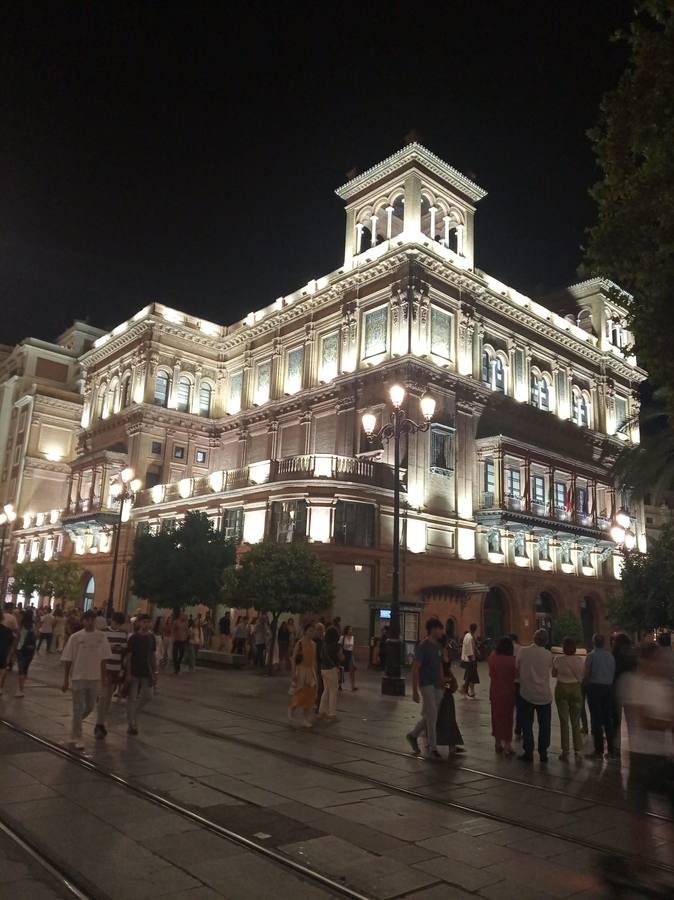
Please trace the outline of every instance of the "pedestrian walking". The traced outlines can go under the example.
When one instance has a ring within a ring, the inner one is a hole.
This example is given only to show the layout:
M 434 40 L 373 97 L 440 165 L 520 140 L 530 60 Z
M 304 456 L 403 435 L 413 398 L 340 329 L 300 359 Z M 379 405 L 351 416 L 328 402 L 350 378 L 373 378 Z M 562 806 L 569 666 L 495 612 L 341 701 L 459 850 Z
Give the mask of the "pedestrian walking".
M 604 759 L 604 747 L 606 746 L 607 759 L 616 756 L 613 740 L 613 683 L 615 675 L 616 662 L 612 653 L 605 649 L 605 637 L 596 633 L 593 637 L 593 649 L 587 656 L 585 662 L 584 681 L 590 713 L 591 727 L 594 743 L 594 751 L 585 755 L 589 758 Z
M 285 620 L 279 624 L 277 635 L 277 639 L 279 659 L 279 668 L 290 669 L 290 633 L 287 622 Z
M 311 713 L 315 705 L 317 680 L 316 667 L 316 645 L 313 639 L 314 627 L 312 623 L 308 623 L 304 626 L 302 638 L 295 644 L 292 655 L 292 675 L 290 691 L 291 699 L 288 711 L 288 719 L 292 723 L 294 709 L 301 709 L 303 716 L 303 727 L 312 728 Z
M 437 747 L 437 724 L 438 714 L 444 694 L 443 650 L 440 640 L 444 630 L 442 623 L 439 619 L 432 617 L 426 621 L 427 638 L 418 644 L 415 650 L 415 660 L 412 668 L 413 696 L 414 703 L 422 702 L 421 717 L 413 729 L 407 735 L 407 740 L 415 754 L 420 754 L 419 738 L 424 732 L 429 759 L 441 759 Z
M 156 661 L 157 667 L 159 667 L 163 658 L 164 653 L 163 642 L 163 618 L 159 615 L 155 621 L 153 632 L 155 639 L 155 645 Z
M 674 692 L 669 667 L 664 662 L 658 645 L 649 641 L 640 647 L 637 668 L 623 673 L 619 683 L 620 699 L 625 711 L 629 743 L 629 764 L 628 787 L 635 797 L 637 814 L 649 811 L 650 794 L 666 796 L 674 815 L 674 784 L 671 771 L 671 734 L 674 727 Z M 640 820 L 634 827 L 633 831 L 637 852 L 643 861 L 654 850 L 649 845 L 649 834 L 644 820 Z
M 314 625 L 313 634 L 313 638 L 316 648 L 316 696 L 315 711 L 318 713 L 324 689 L 321 667 L 321 661 L 323 645 L 325 638 L 325 626 L 321 620 Z
M 17 664 L 18 686 L 15 697 L 24 698 L 24 690 L 29 668 L 35 653 L 37 638 L 34 622 L 34 611 L 32 607 L 27 607 L 20 612 L 19 626 L 15 634 L 7 666 L 10 671 L 15 659 Z
M 490 682 L 489 696 L 491 708 L 492 735 L 495 741 L 495 753 L 510 756 L 515 753 L 512 746 L 513 730 L 513 720 L 516 698 L 515 682 L 517 675 L 517 669 L 513 643 L 510 637 L 502 637 L 498 641 L 495 649 L 491 653 L 488 659 Z
M 162 668 L 166 668 L 172 660 L 173 646 L 173 617 L 170 613 L 164 620 L 162 631 L 162 655 L 160 663 Z
M 223 651 L 229 649 L 231 633 L 231 616 L 228 610 L 219 620 L 218 624 L 219 640 L 219 651 Z
M 56 653 L 63 650 L 65 643 L 65 631 L 66 621 L 63 609 L 59 606 L 57 606 L 54 611 L 53 632 L 53 640 Z
M 150 629 L 151 621 L 149 615 L 143 614 L 138 617 L 139 630 L 129 637 L 127 647 L 125 673 L 125 681 L 128 689 L 127 706 L 128 735 L 138 735 L 138 713 L 151 698 L 157 682 L 158 672 L 156 661 L 155 639 Z
M 96 628 L 96 611 L 88 610 L 82 616 L 82 629 L 70 637 L 64 649 L 61 659 L 65 666 L 62 690 L 65 694 L 72 685 L 72 702 L 71 745 L 78 750 L 85 748 L 82 742 L 82 721 L 94 710 L 99 694 L 104 691 L 107 680 L 106 665 L 107 660 L 112 658 L 112 652 L 105 633 Z
M 238 616 L 237 623 L 234 631 L 233 640 L 233 652 L 237 655 L 246 655 L 246 642 L 248 634 L 248 626 L 246 617 Z
M 476 634 L 478 625 L 476 623 L 472 623 L 465 634 L 462 642 L 461 661 L 461 665 L 464 670 L 464 678 L 461 693 L 469 699 L 476 699 L 475 689 L 475 685 L 479 683 L 479 677 L 477 665 L 477 643 Z
M 454 695 L 458 688 L 458 682 L 451 669 L 452 652 L 445 633 L 441 637 L 440 643 L 443 648 L 442 664 L 443 672 L 443 686 L 444 690 L 443 697 L 438 713 L 436 728 L 436 736 L 437 746 L 447 746 L 449 757 L 463 752 L 463 738 L 456 720 L 456 715 Z
M 188 671 L 192 672 L 195 670 L 198 650 L 202 642 L 201 622 L 199 615 L 195 621 L 191 616 L 188 622 L 188 641 L 186 649 L 187 657 Z
M 114 612 L 111 619 L 111 625 L 104 632 L 110 648 L 111 655 L 105 666 L 106 676 L 105 680 L 101 685 L 98 700 L 96 725 L 94 731 L 95 737 L 101 739 L 107 735 L 106 721 L 110 705 L 115 691 L 123 689 L 124 681 L 125 657 L 127 648 L 128 634 L 124 628 L 125 620 L 124 614 L 120 612 Z
M 515 727 L 514 729 L 515 739 L 519 741 L 522 737 L 522 726 L 519 699 L 520 692 L 519 683 L 519 675 L 516 673 L 515 686 L 516 697 L 515 706 Z M 511 633 L 509 636 L 513 644 L 513 653 L 516 663 L 521 647 L 517 633 Z
M 560 725 L 562 751 L 559 757 L 562 761 L 568 760 L 570 751 L 569 730 L 570 726 L 576 760 L 580 762 L 583 742 L 581 730 L 581 712 L 583 701 L 582 684 L 584 676 L 584 659 L 578 656 L 575 641 L 567 637 L 562 643 L 563 655 L 553 658 L 552 675 L 556 680 L 555 699 Z
M 622 708 L 622 693 L 620 686 L 622 676 L 636 668 L 637 661 L 632 641 L 628 635 L 623 632 L 617 632 L 612 639 L 612 651 L 615 661 L 615 671 L 613 685 L 611 711 L 614 750 L 619 753 L 621 744 Z
M 350 685 L 352 691 L 357 691 L 356 680 L 356 670 L 354 658 L 355 644 L 355 639 L 352 629 L 350 625 L 345 625 L 342 633 L 339 639 L 343 654 L 343 671 L 349 675 Z
M 523 753 L 519 758 L 526 762 L 533 762 L 534 742 L 533 724 L 535 715 L 538 722 L 538 750 L 541 763 L 547 763 L 551 731 L 551 710 L 552 696 L 550 682 L 552 663 L 552 654 L 546 647 L 548 640 L 548 633 L 546 629 L 538 629 L 534 635 L 534 644 L 521 648 L 517 658 L 517 668 L 520 685 L 520 703 L 523 734 Z
M 49 607 L 43 611 L 38 630 L 38 641 L 36 651 L 38 653 L 43 643 L 46 643 L 46 652 L 50 654 L 53 640 L 53 635 L 54 617 Z
M 172 654 L 174 673 L 176 676 L 180 674 L 181 666 L 188 645 L 189 635 L 189 627 L 187 617 L 185 613 L 181 612 L 173 624 L 172 637 L 173 644 L 172 649 Z
M 0 696 L 2 696 L 6 677 L 9 670 L 8 664 L 10 656 L 10 652 L 14 639 L 14 630 L 5 623 L 5 619 L 6 613 L 0 609 Z
M 254 662 L 256 667 L 264 669 L 268 642 L 271 636 L 271 632 L 266 614 L 262 613 L 258 618 L 253 633 L 253 638 L 255 650 L 254 655 Z
M 14 606 L 10 601 L 4 604 L 4 616 L 3 620 L 6 627 L 10 628 L 14 634 L 18 631 L 18 621 Z
M 323 684 L 323 691 L 319 707 L 319 717 L 332 722 L 337 721 L 337 705 L 338 683 L 340 663 L 340 635 L 338 630 L 335 626 L 331 626 L 326 629 L 321 651 L 320 661 L 321 673 Z

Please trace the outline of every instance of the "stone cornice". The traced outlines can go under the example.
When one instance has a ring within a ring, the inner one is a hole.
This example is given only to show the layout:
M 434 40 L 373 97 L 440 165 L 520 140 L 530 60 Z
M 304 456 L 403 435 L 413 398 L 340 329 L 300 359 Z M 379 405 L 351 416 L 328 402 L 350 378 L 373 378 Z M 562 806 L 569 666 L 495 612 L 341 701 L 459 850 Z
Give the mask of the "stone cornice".
M 418 143 L 414 142 L 395 153 L 338 188 L 335 192 L 340 199 L 347 200 L 383 180 L 392 176 L 406 165 L 416 162 L 473 201 L 478 201 L 486 196 L 487 192 L 450 165 Z

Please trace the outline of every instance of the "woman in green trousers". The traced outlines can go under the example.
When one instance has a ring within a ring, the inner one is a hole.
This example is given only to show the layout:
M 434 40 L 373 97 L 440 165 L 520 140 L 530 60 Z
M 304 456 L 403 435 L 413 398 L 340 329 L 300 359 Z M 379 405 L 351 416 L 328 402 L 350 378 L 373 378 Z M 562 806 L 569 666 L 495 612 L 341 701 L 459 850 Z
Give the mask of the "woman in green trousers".
M 555 700 L 560 722 L 562 752 L 559 758 L 563 761 L 568 759 L 570 750 L 569 735 L 569 725 L 570 723 L 576 760 L 581 760 L 582 740 L 580 719 L 583 700 L 581 687 L 584 674 L 584 659 L 576 655 L 576 644 L 572 639 L 566 638 L 563 642 L 563 656 L 555 657 L 553 663 L 552 674 L 557 680 L 555 691 Z

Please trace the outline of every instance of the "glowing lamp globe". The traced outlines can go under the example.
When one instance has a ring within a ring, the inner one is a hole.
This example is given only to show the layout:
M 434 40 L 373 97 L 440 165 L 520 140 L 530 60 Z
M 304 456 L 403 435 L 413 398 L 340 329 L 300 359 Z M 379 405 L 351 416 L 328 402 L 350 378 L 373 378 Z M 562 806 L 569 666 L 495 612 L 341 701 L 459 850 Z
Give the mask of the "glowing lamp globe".
M 363 428 L 367 436 L 371 436 L 374 432 L 376 427 L 376 416 L 371 413 L 365 413 L 362 417 Z
M 404 400 L 405 394 L 405 390 L 402 386 L 395 384 L 390 389 L 390 396 L 393 406 L 397 409 L 401 407 Z
M 435 399 L 428 394 L 424 394 L 420 401 L 420 406 L 424 419 L 428 422 L 432 419 L 435 411 L 436 403 Z

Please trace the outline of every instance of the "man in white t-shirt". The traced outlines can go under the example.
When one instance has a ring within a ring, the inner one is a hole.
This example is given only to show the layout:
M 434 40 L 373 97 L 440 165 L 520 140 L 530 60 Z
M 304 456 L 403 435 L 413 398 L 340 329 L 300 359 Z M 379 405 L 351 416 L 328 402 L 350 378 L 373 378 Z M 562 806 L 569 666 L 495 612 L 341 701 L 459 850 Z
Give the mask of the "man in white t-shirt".
M 538 721 L 538 751 L 541 762 L 548 762 L 548 749 L 550 744 L 552 691 L 551 686 L 552 654 L 546 647 L 549 633 L 544 629 L 539 629 L 534 635 L 534 644 L 520 648 L 517 659 L 517 670 L 520 687 L 519 704 L 523 735 L 523 753 L 520 757 L 523 761 L 532 762 L 534 747 L 533 722 L 536 714 Z
M 650 642 L 641 646 L 638 669 L 633 672 L 624 672 L 619 681 L 620 700 L 624 707 L 628 731 L 630 758 L 628 788 L 634 792 L 638 810 L 647 812 L 650 793 L 666 794 L 671 787 L 668 758 L 672 751 L 672 729 L 674 725 L 674 700 L 672 683 L 663 667 L 659 647 Z M 674 807 L 674 796 L 670 795 L 670 801 Z M 637 838 L 643 837 L 637 833 L 641 830 L 636 828 Z
M 66 693 L 72 681 L 72 702 L 73 708 L 71 738 L 71 743 L 75 749 L 83 749 L 82 738 L 82 722 L 95 708 L 97 698 L 101 689 L 106 683 L 106 661 L 112 658 L 112 651 L 105 633 L 95 628 L 96 612 L 90 609 L 83 614 L 82 621 L 83 629 L 70 636 L 60 659 L 65 663 L 65 670 L 62 691 Z
M 42 643 L 45 642 L 47 646 L 47 653 L 51 653 L 51 647 L 53 635 L 54 616 L 52 614 L 50 609 L 47 609 L 44 613 L 40 621 L 39 628 L 39 635 L 36 653 L 40 650 Z

